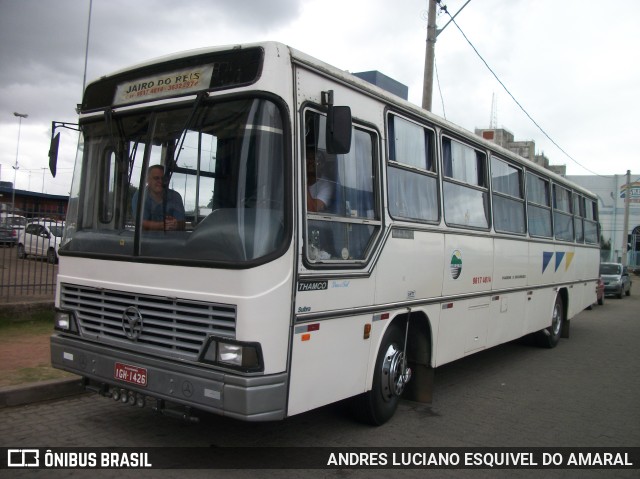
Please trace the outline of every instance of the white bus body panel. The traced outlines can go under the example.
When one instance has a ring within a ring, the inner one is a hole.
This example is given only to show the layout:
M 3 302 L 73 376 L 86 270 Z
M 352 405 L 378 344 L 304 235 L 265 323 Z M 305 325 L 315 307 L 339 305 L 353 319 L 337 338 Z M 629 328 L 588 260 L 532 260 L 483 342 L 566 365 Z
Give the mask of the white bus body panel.
M 375 291 L 375 304 L 391 304 L 405 301 L 418 300 L 425 300 L 440 295 L 442 288 L 442 273 L 444 262 L 444 235 L 440 233 L 417 231 L 410 231 L 410 234 L 398 235 L 391 234 L 388 238 L 376 266 L 377 274 L 377 281 Z
M 366 340 L 363 336 L 365 324 L 371 323 L 371 314 L 331 319 L 314 323 L 319 326 L 317 330 L 307 332 L 308 322 L 294 328 L 288 409 L 288 415 L 296 414 L 365 392 L 371 346 L 376 342 L 372 333 L 372 339 Z

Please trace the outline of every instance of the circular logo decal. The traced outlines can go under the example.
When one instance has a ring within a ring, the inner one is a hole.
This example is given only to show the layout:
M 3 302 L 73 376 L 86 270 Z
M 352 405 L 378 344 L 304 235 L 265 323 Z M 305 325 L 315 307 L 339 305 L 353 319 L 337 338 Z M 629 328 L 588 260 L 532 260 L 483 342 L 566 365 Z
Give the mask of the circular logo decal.
M 450 265 L 451 275 L 454 280 L 460 276 L 462 269 L 462 259 L 460 250 L 455 250 L 452 255 Z

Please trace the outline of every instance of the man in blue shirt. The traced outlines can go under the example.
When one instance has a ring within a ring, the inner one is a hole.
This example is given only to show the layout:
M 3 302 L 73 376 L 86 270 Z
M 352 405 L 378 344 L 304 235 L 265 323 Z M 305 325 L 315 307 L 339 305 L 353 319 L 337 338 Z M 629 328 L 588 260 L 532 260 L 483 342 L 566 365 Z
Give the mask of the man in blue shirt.
M 183 202 L 179 193 L 171 189 L 166 189 L 166 201 L 163 197 L 164 191 L 163 185 L 164 169 L 162 165 L 152 165 L 147 172 L 147 187 L 145 192 L 142 218 L 144 230 L 171 231 L 180 230 L 184 230 L 185 224 L 185 212 Z M 137 206 L 137 202 L 138 194 L 136 193 L 132 201 L 134 212 Z

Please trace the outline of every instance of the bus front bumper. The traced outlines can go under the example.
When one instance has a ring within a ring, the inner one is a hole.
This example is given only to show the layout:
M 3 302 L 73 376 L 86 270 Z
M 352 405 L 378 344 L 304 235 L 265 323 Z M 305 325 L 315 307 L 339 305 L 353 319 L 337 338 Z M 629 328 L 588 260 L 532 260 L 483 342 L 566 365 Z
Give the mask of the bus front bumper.
M 141 396 L 160 400 L 246 421 L 264 421 L 279 420 L 285 418 L 287 386 L 287 373 L 263 376 L 241 376 L 197 366 L 191 363 L 182 363 L 103 346 L 58 333 L 51 336 L 51 366 L 85 377 L 93 383 L 111 388 L 121 388 Z M 116 376 L 128 376 L 127 381 L 116 379 Z

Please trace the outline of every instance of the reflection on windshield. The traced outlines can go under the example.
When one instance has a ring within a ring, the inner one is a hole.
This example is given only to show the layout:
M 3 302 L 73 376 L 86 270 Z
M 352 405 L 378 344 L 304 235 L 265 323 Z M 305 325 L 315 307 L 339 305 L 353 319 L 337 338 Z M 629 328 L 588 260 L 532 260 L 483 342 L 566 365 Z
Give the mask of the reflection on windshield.
M 250 99 L 216 104 L 203 104 L 196 109 L 186 108 L 109 117 L 83 126 L 83 143 L 79 150 L 70 201 L 64 251 L 147 257 L 155 259 L 204 260 L 236 263 L 255 260 L 275 252 L 283 245 L 285 221 L 285 191 L 284 132 L 280 111 L 274 103 L 265 100 Z
M 56 237 L 61 237 L 63 236 L 64 228 L 63 226 L 53 225 L 55 226 L 50 226 L 50 230 L 52 234 Z

